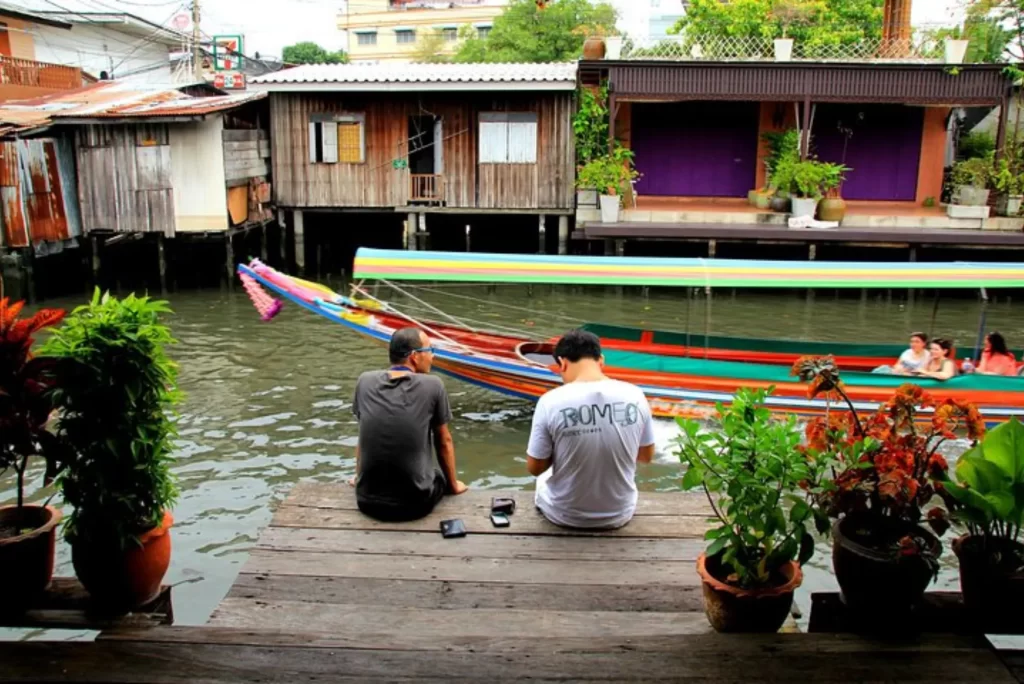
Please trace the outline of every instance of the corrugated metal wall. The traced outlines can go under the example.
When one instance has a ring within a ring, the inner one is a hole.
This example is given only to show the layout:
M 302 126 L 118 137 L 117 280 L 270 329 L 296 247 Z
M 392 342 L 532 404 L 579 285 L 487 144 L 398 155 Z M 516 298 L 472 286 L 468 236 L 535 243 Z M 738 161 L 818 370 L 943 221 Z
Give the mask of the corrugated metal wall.
M 573 93 L 505 93 L 497 99 L 493 93 L 365 94 L 271 93 L 272 151 L 276 203 L 291 207 L 405 207 L 409 201 L 409 170 L 395 167 L 394 160 L 407 160 L 409 116 L 433 116 L 442 118 L 446 207 L 458 208 L 572 209 L 574 198 L 574 141 L 571 125 Z M 538 113 L 538 164 L 478 165 L 478 117 L 483 111 L 517 111 Z M 351 113 L 365 114 L 365 162 L 361 164 L 326 164 L 309 162 L 309 123 L 313 115 Z
M 175 233 L 175 218 L 171 172 L 169 137 L 167 124 L 141 124 L 137 125 L 101 125 L 81 126 L 76 133 L 76 139 L 79 179 L 78 192 L 85 234 L 99 230 L 119 232 L 160 232 L 169 237 Z
M 59 242 L 81 235 L 80 217 L 74 190 L 75 181 L 71 142 L 63 139 L 32 139 L 0 142 L 0 195 L 3 213 L 5 245 L 14 249 L 42 242 Z

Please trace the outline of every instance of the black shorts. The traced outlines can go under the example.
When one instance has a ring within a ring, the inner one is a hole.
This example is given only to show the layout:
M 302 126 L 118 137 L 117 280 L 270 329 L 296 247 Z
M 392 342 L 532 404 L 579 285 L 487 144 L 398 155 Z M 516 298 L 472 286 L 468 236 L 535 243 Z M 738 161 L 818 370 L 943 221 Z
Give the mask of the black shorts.
M 429 515 L 444 496 L 448 488 L 446 479 L 443 474 L 437 472 L 428 499 L 412 502 L 372 501 L 357 498 L 358 508 L 363 514 L 383 522 L 406 522 L 420 519 Z

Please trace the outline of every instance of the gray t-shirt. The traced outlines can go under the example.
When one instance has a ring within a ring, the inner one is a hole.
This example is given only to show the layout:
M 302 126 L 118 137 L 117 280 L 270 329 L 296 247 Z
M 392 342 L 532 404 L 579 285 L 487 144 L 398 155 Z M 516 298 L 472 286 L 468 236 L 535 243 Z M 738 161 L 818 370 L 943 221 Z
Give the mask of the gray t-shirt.
M 353 412 L 359 422 L 360 473 L 356 487 L 357 500 L 370 503 L 400 506 L 418 505 L 430 500 L 439 469 L 433 454 L 431 431 L 449 423 L 452 417 L 447 393 L 439 377 L 420 374 L 405 374 L 392 378 L 388 371 L 377 370 L 363 373 L 358 380 L 353 401 Z

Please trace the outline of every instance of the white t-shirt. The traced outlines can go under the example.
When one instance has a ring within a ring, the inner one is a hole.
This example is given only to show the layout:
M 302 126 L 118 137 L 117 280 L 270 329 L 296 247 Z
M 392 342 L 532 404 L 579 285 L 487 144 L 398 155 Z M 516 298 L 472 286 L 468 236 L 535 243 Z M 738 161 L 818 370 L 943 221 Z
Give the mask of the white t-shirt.
M 908 349 L 900 355 L 897 365 L 903 366 L 907 371 L 922 370 L 928 361 L 929 355 L 927 350 L 922 350 L 921 355 L 916 355 L 912 349 Z
M 541 396 L 536 408 L 527 452 L 530 457 L 539 460 L 553 459 L 552 467 L 537 481 L 536 504 L 547 518 L 558 525 L 583 528 L 621 527 L 633 517 L 637 500 L 635 478 L 637 457 L 640 447 L 654 445 L 652 413 L 647 399 L 639 388 L 621 381 L 607 379 L 602 381 L 568 383 Z

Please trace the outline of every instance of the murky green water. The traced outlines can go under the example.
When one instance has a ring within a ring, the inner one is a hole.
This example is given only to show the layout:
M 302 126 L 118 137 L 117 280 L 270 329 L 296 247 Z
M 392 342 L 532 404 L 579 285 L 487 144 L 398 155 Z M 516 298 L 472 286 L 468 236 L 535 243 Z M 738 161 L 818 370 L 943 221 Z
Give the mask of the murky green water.
M 300 478 L 340 483 L 352 475 L 356 425 L 349 409 L 354 382 L 360 371 L 386 365 L 383 349 L 292 305 L 272 323 L 262 324 L 244 293 L 184 292 L 169 296 L 176 313 L 170 323 L 181 344 L 173 352 L 181 367 L 181 385 L 187 396 L 181 410 L 177 468 L 183 495 L 175 511 L 174 555 L 167 583 L 185 583 L 175 589 L 175 613 L 179 624 L 202 624 L 229 588 L 260 531 L 271 519 L 271 508 Z M 415 290 L 418 296 L 451 312 L 486 324 L 528 330 L 543 338 L 573 326 L 571 318 L 704 332 L 705 310 L 699 299 L 688 305 L 685 293 L 601 290 L 554 290 L 550 288 L 450 286 L 444 292 Z M 863 300 L 855 294 L 838 299 L 831 293 L 775 295 L 716 293 L 710 315 L 711 333 L 813 339 L 900 341 L 911 329 L 929 329 L 933 299 L 919 295 L 916 302 L 874 295 Z M 531 487 L 524 456 L 531 415 L 529 404 L 446 379 L 451 395 L 459 470 L 463 480 L 475 488 Z M 975 300 L 943 300 L 934 331 L 957 338 L 963 347 L 973 343 L 979 306 Z M 666 421 L 658 426 L 659 462 L 641 469 L 643 489 L 672 490 L 678 486 L 679 469 L 669 450 L 675 426 Z M 1016 347 L 1024 343 L 1024 305 L 1000 299 L 989 307 L 988 328 L 1001 330 Z M 808 571 L 808 586 L 829 585 L 827 550 Z M 0 504 L 14 500 L 13 482 L 0 479 Z M 59 574 L 72 574 L 67 549 L 61 548 Z M 82 302 L 71 298 L 46 305 L 71 307 Z M 945 573 L 944 585 L 955 583 L 955 573 Z

